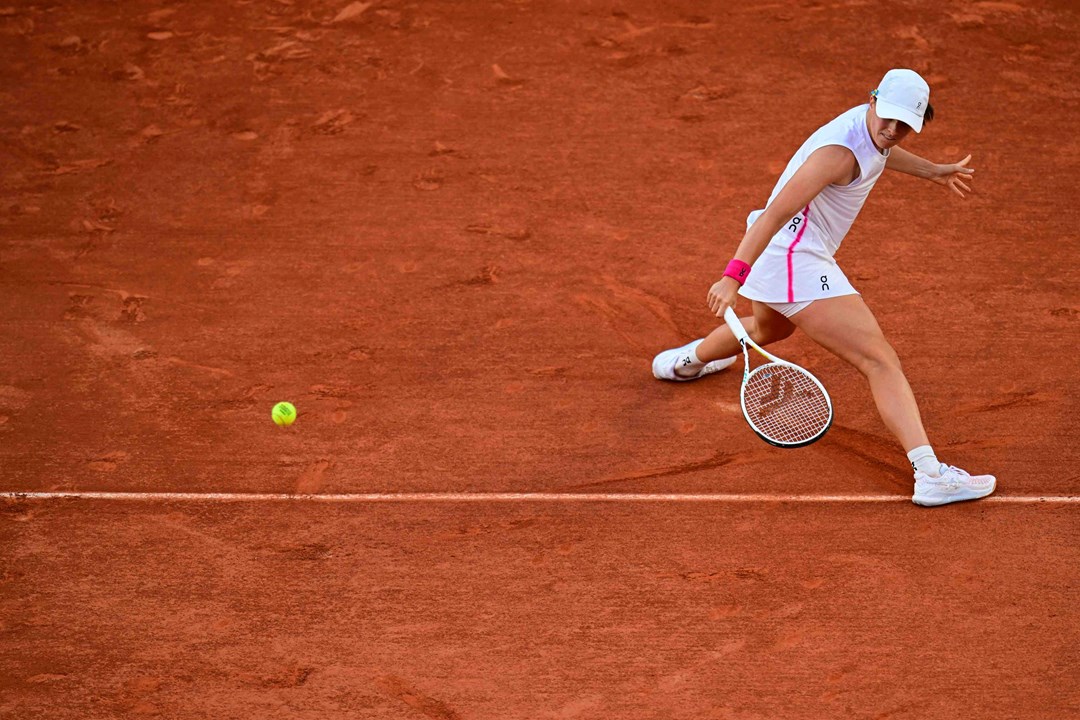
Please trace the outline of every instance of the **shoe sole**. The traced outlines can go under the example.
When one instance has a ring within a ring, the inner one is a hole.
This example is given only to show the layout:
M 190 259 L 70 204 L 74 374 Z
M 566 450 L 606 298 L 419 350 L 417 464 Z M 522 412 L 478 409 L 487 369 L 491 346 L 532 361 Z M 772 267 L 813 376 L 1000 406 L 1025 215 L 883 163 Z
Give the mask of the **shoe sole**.
M 988 496 L 994 492 L 996 488 L 996 478 L 988 490 L 982 491 L 968 491 L 945 497 L 936 497 L 915 495 L 911 498 L 913 503 L 925 507 L 934 507 L 953 503 L 980 499 Z

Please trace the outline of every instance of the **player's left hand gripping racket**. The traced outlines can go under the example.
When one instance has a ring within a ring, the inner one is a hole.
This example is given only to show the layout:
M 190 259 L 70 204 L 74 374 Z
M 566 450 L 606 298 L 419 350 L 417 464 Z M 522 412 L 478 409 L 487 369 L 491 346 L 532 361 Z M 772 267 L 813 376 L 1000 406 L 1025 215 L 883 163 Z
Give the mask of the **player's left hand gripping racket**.
M 755 343 L 748 335 L 732 308 L 728 306 L 723 317 L 742 346 L 744 357 L 744 373 L 740 395 L 743 414 L 753 431 L 766 442 L 782 448 L 793 448 L 805 446 L 821 438 L 832 424 L 833 410 L 831 400 L 823 385 L 810 373 L 801 367 L 773 356 Z M 747 346 L 752 347 L 770 361 L 751 371 Z

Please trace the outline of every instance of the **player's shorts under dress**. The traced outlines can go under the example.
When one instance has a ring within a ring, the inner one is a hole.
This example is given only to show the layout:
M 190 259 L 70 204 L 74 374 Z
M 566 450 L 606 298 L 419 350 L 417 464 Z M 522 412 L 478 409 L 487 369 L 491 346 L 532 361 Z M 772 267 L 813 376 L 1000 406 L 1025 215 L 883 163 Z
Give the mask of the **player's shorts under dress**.
M 858 293 L 835 261 L 834 255 L 862 207 L 868 195 L 884 169 L 888 156 L 873 144 L 866 122 L 868 103 L 846 112 L 820 128 L 808 138 L 791 159 L 768 199 L 770 205 L 794 174 L 817 148 L 838 144 L 852 151 L 859 165 L 859 177 L 850 184 L 842 186 L 831 184 L 825 188 L 779 230 L 753 265 L 749 278 L 739 292 L 749 299 L 765 302 L 787 316 L 791 316 L 815 300 Z M 764 213 L 764 209 L 752 212 L 747 219 L 747 229 Z

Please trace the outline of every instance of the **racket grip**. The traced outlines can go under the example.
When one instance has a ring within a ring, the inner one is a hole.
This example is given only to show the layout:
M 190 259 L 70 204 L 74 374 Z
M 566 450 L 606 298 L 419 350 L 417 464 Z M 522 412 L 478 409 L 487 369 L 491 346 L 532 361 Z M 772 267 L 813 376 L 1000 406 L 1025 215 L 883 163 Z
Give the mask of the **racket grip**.
M 749 340 L 748 334 L 731 306 L 725 309 L 724 318 L 729 327 L 732 331 L 736 339 L 741 342 Z

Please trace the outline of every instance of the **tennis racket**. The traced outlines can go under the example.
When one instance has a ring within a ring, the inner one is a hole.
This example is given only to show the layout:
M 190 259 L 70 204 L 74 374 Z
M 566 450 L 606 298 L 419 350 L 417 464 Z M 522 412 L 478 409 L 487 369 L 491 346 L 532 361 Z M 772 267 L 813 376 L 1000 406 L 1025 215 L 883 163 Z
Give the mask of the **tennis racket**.
M 764 350 L 751 339 L 732 308 L 725 309 L 724 318 L 742 347 L 744 358 L 744 372 L 740 396 L 743 414 L 749 425 L 758 436 L 774 446 L 785 448 L 803 447 L 821 438 L 832 424 L 833 414 L 831 399 L 822 384 L 810 373 L 801 367 L 778 358 Z M 752 347 L 770 362 L 750 370 L 748 346 Z

